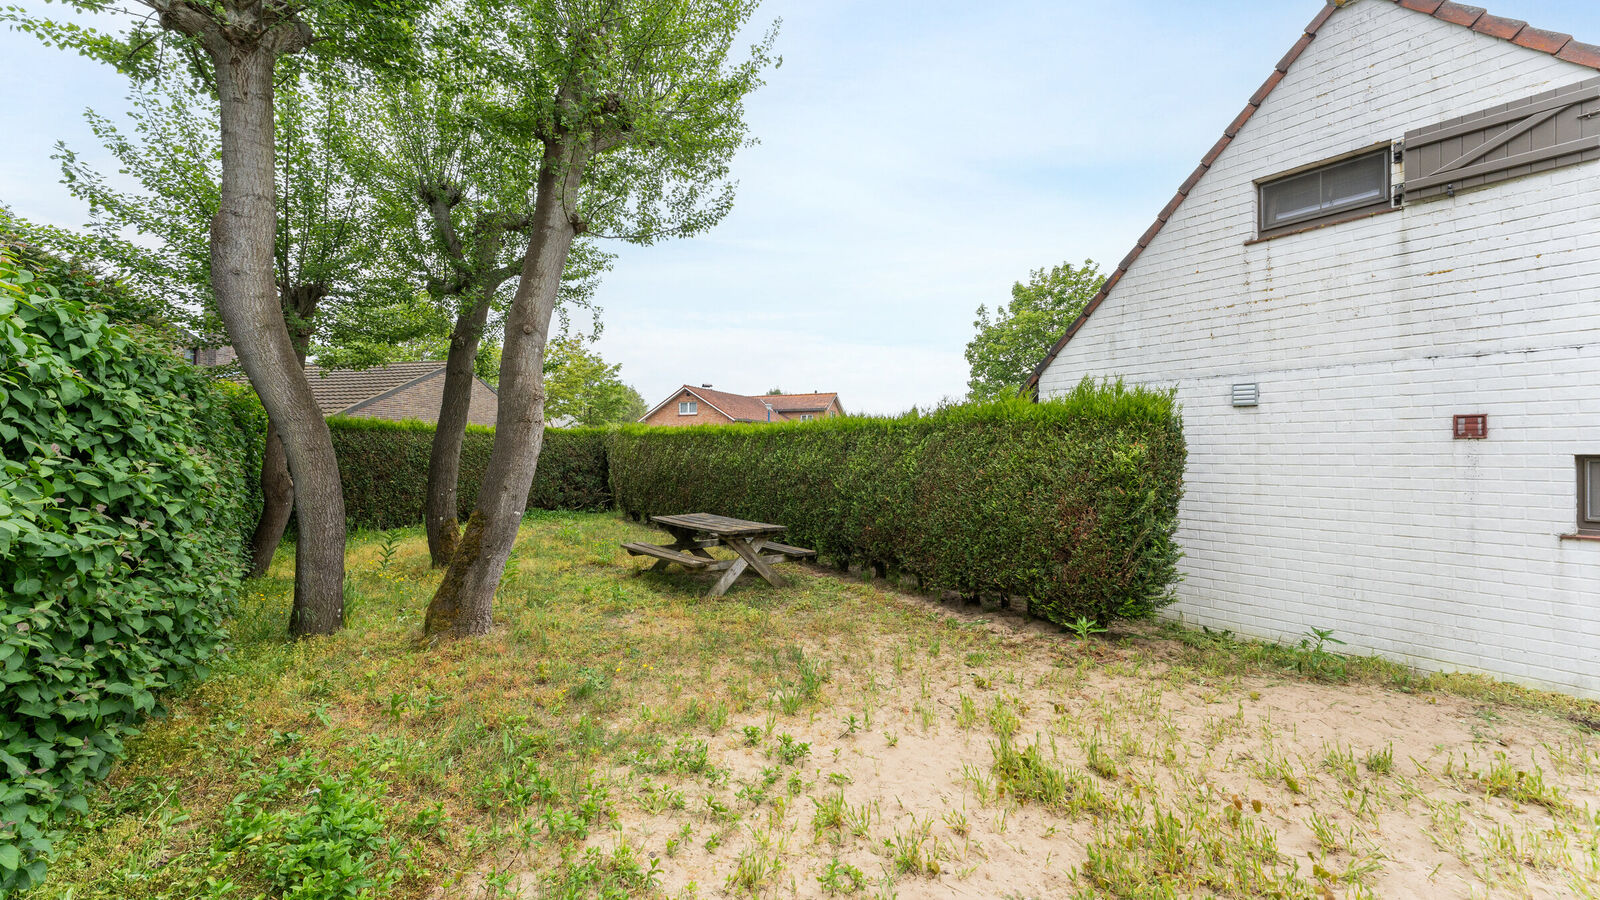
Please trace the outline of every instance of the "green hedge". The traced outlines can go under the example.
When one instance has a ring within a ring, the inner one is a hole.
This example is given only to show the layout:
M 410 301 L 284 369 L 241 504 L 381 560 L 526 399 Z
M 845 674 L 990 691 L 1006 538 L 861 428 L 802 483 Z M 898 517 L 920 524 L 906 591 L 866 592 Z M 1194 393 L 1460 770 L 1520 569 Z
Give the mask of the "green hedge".
M 84 811 L 86 783 L 104 776 L 143 714 L 155 709 L 156 692 L 202 673 L 225 637 L 218 624 L 228 611 L 242 566 L 242 539 L 253 513 L 247 498 L 251 444 L 240 420 L 250 405 L 214 385 L 146 331 L 112 325 L 105 310 L 83 301 L 97 285 L 64 265 L 32 253 L 20 264 L 14 249 L 0 251 L 0 602 L 0 894 L 42 879 L 58 820 L 69 811 Z
M 329 420 L 341 474 L 348 526 L 379 530 L 421 524 L 430 449 L 435 429 L 431 423 L 336 417 Z M 576 510 L 607 509 L 611 504 L 605 454 L 606 429 L 605 428 L 546 429 L 528 508 Z M 492 448 L 493 429 L 470 425 L 463 443 L 458 491 L 461 522 L 470 512 Z
M 890 419 L 848 418 L 812 423 L 671 428 L 623 427 L 615 437 L 609 458 L 616 505 L 634 516 L 701 511 L 786 524 L 790 540 L 840 562 L 876 566 L 918 576 L 926 587 L 951 589 L 969 596 L 1025 596 L 1034 615 L 1067 625 L 1084 616 L 1097 622 L 1147 616 L 1170 601 L 1180 552 L 1173 540 L 1186 450 L 1173 394 L 1086 381 L 1066 398 L 1038 404 L 1017 400 Z

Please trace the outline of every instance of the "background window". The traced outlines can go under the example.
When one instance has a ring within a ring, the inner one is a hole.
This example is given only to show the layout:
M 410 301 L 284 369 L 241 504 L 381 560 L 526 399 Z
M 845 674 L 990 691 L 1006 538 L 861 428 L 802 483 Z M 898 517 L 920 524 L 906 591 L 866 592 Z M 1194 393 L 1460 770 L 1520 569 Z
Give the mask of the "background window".
M 1600 456 L 1581 456 L 1577 458 L 1578 478 L 1578 517 L 1577 528 L 1579 533 L 1588 534 L 1600 534 Z
M 1390 149 L 1382 148 L 1369 153 L 1259 184 L 1260 228 L 1263 235 L 1282 229 L 1306 225 L 1325 219 L 1389 205 Z
M 693 415 L 697 414 L 697 401 L 681 401 L 678 406 L 678 411 L 680 415 Z

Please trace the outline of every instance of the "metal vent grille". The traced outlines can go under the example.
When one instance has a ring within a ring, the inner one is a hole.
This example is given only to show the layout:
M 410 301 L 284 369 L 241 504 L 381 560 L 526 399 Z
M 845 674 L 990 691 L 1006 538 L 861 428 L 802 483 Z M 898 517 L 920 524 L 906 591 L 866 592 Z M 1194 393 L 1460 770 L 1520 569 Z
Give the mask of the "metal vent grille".
M 1232 385 L 1231 398 L 1233 407 L 1256 407 L 1259 402 L 1259 388 L 1257 383 L 1240 383 Z

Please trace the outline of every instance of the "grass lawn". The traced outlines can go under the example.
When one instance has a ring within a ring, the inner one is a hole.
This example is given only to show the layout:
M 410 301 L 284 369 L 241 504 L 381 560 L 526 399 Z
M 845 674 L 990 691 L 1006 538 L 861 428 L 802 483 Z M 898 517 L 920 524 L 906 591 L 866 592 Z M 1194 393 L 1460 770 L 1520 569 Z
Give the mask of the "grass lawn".
M 496 603 L 497 631 L 476 641 L 419 646 L 420 619 L 435 580 L 420 532 L 359 537 L 349 551 L 350 627 L 337 636 L 294 643 L 284 638 L 293 561 L 280 557 L 269 578 L 250 584 L 232 628 L 234 653 L 140 736 L 69 836 L 48 882 L 28 898 L 400 897 L 1139 897 L 1600 896 L 1600 743 L 1596 705 L 1468 676 L 1421 676 L 1391 664 L 1150 625 L 1083 639 L 1004 611 L 953 605 L 810 567 L 786 565 L 787 589 L 744 578 L 721 600 L 704 600 L 705 576 L 644 574 L 617 546 L 655 533 L 610 514 L 530 516 Z

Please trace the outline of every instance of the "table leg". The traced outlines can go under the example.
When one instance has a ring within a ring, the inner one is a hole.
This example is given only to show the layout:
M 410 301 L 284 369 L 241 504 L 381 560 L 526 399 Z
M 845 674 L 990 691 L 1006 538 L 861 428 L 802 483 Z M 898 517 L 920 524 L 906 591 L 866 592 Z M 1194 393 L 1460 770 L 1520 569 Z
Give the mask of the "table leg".
M 785 581 L 772 569 L 761 555 L 760 550 L 765 544 L 765 539 L 752 539 L 733 537 L 726 537 L 723 542 L 736 552 L 744 561 L 774 587 L 785 587 Z
M 713 586 L 707 596 L 712 597 L 718 597 L 723 595 L 739 577 L 748 565 L 747 561 L 742 557 L 731 561 L 733 562 Z

